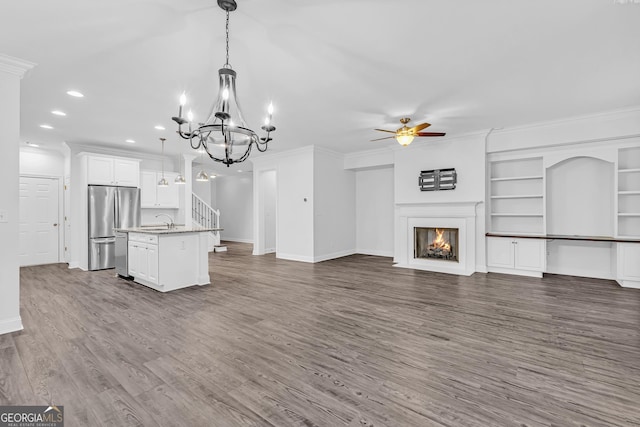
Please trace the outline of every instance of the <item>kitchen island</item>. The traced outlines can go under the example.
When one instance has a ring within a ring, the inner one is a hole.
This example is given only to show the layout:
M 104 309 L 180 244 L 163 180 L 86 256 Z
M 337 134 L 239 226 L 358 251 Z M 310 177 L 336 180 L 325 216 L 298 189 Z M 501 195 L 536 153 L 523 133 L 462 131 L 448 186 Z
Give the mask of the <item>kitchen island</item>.
M 128 274 L 136 282 L 162 292 L 170 291 L 196 285 L 202 286 L 210 283 L 207 245 L 209 232 L 222 231 L 218 228 L 206 228 L 195 226 L 186 227 L 182 226 L 144 226 L 136 228 L 115 229 L 128 234 L 127 254 L 128 266 Z

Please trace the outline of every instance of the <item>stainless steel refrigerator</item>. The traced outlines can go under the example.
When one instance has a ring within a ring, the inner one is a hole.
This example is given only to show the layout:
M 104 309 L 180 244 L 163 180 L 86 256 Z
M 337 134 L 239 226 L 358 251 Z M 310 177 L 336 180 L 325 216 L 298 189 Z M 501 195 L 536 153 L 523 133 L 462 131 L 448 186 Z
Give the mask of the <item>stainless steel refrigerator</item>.
M 123 228 L 138 227 L 141 221 L 140 198 L 140 192 L 139 188 L 103 186 L 90 185 L 88 188 L 89 270 L 109 269 L 115 267 L 115 235 L 114 228 Z

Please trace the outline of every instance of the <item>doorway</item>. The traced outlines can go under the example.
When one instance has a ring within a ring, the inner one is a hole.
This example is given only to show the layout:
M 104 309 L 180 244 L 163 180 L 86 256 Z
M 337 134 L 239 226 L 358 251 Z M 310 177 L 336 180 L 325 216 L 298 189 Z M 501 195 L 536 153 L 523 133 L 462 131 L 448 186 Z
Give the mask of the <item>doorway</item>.
M 20 176 L 19 193 L 19 233 L 20 237 L 19 250 L 20 266 L 24 266 L 55 263 L 59 262 L 59 238 L 60 234 L 59 209 L 59 182 L 57 178 L 35 177 Z

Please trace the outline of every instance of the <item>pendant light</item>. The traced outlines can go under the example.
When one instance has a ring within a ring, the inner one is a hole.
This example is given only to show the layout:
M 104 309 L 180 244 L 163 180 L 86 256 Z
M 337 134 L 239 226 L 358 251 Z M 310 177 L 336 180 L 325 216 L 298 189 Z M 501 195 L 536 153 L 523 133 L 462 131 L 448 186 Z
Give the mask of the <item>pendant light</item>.
M 169 184 L 164 175 L 164 143 L 166 139 L 164 138 L 160 138 L 162 146 L 162 176 L 161 180 L 158 181 L 158 186 L 161 187 L 168 187 Z
M 195 179 L 199 182 L 208 182 L 209 178 L 208 174 L 203 170 L 205 169 L 201 169 L 197 174 Z M 201 164 L 203 164 L 204 154 L 204 149 L 200 149 L 200 156 Z
M 174 183 L 177 185 L 182 185 L 186 184 L 186 181 L 184 176 L 182 172 L 183 166 L 181 161 L 180 171 L 181 170 L 174 180 Z

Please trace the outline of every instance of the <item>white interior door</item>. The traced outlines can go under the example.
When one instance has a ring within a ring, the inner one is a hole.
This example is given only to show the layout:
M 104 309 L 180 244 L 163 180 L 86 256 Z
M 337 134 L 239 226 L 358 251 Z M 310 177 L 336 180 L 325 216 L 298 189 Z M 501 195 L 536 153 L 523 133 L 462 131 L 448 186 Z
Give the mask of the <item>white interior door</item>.
M 20 216 L 20 240 L 19 257 L 21 266 L 55 263 L 59 262 L 59 217 L 58 180 L 50 178 L 20 177 L 20 204 L 19 208 Z

